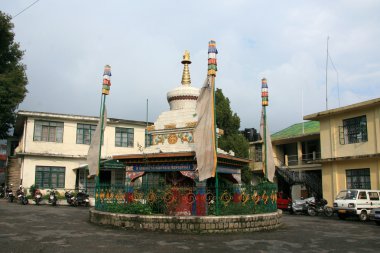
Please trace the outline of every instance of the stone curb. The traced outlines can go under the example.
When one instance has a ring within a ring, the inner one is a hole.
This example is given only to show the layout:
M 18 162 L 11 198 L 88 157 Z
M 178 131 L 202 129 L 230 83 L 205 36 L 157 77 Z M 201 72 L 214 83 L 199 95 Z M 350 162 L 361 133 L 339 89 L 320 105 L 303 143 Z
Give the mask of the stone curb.
M 281 225 L 280 220 L 282 213 L 281 209 L 276 212 L 263 214 L 247 215 L 217 216 L 170 216 L 124 214 L 103 212 L 91 208 L 89 212 L 89 218 L 92 223 L 103 225 L 111 225 L 128 229 L 152 231 L 172 232 L 179 233 L 222 233 L 264 231 L 276 229 Z

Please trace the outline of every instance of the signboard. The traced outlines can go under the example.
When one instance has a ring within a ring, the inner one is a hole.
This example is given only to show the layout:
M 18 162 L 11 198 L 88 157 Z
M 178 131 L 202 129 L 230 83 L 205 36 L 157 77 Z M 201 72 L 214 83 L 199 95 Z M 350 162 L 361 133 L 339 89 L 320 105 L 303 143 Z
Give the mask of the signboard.
M 194 170 L 194 164 L 190 163 L 188 164 L 143 164 L 133 165 L 133 171 L 137 171 L 154 172 L 160 172 L 179 171 L 190 171 Z

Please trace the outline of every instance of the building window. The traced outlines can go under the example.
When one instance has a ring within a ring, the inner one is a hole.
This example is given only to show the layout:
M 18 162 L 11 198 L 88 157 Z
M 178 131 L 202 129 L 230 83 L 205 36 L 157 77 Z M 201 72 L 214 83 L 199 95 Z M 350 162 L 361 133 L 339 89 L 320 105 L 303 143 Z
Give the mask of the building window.
M 147 147 L 151 146 L 153 142 L 153 138 L 152 134 L 146 133 L 145 136 L 145 147 Z
M 255 162 L 262 162 L 262 156 L 263 154 L 262 149 L 262 145 L 261 143 L 259 144 L 255 144 L 255 148 L 254 159 Z
M 364 169 L 356 169 L 346 170 L 347 189 L 371 189 L 370 175 L 370 171 L 369 167 Z
M 63 167 L 38 166 L 37 167 L 36 165 L 35 181 L 35 185 L 36 185 L 41 188 L 64 188 L 65 186 L 65 168 Z
M 56 142 L 62 143 L 63 141 L 63 122 L 58 122 L 46 121 L 36 120 L 34 126 L 34 136 L 33 140 L 35 141 Z
M 91 140 L 96 128 L 96 125 L 84 124 L 79 124 L 78 122 L 77 126 L 77 130 L 76 143 L 79 144 L 91 144 Z
M 134 141 L 134 129 L 132 128 L 116 128 L 115 131 L 115 146 L 118 147 L 133 147 Z
M 365 142 L 368 140 L 367 133 L 367 123 L 366 116 L 364 115 L 362 116 L 343 120 L 343 126 L 338 127 L 340 128 L 339 136 L 340 138 L 340 144 L 349 144 L 354 143 Z

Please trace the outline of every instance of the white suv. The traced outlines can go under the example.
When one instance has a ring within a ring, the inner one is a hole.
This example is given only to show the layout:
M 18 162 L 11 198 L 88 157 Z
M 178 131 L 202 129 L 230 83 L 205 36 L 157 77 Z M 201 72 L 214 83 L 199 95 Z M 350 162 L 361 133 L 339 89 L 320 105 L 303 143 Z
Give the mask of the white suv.
M 380 208 L 380 191 L 378 190 L 351 189 L 347 189 L 349 190 L 344 190 L 339 193 L 336 198 L 333 205 L 334 209 L 340 219 L 344 219 L 348 216 L 359 216 L 359 220 L 365 221 L 369 219 L 370 213 L 373 208 Z

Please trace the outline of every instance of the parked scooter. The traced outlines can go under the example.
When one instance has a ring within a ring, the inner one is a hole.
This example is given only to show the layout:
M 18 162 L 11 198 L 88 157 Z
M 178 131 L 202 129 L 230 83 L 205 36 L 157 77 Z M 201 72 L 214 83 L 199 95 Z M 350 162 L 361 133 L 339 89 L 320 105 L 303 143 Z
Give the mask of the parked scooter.
M 10 184 L 9 188 L 7 185 L 5 192 L 6 190 L 6 198 L 8 198 L 9 202 L 10 202 L 12 203 L 15 197 L 14 196 L 12 189 L 13 184 Z
M 34 192 L 34 200 L 37 206 L 38 205 L 39 205 L 42 199 L 42 194 L 40 190 L 40 189 L 37 188 Z
M 308 214 L 308 211 L 309 203 L 314 202 L 315 202 L 315 198 L 314 197 L 310 197 L 310 198 L 295 200 L 293 200 L 291 210 L 290 208 L 290 212 L 291 214 L 298 213 Z
M 5 192 L 4 185 L 3 183 L 0 187 L 0 198 L 4 198 L 5 196 Z
M 69 190 L 65 192 L 65 196 L 66 200 L 69 205 L 76 206 L 74 205 L 75 201 L 75 197 L 73 192 Z
M 29 203 L 29 202 L 26 196 L 25 197 L 24 189 L 21 184 L 20 186 L 16 193 L 17 193 L 18 199 L 20 202 L 20 204 L 25 205 Z
M 320 213 L 324 214 L 325 216 L 330 217 L 333 215 L 333 208 L 326 205 L 328 204 L 327 200 L 326 200 L 322 198 L 322 199 L 309 202 L 308 210 L 308 214 L 311 216 L 314 216 Z
M 73 206 L 77 206 L 82 205 L 86 207 L 90 206 L 89 205 L 89 195 L 84 190 L 80 190 L 76 195 L 71 191 L 66 191 L 65 194 L 66 199 L 68 204 Z
M 53 190 L 50 190 L 49 200 L 48 200 L 50 204 L 51 202 L 52 206 L 56 206 L 57 204 L 57 202 L 56 189 L 51 189 Z
M 89 196 L 85 190 L 81 190 L 77 193 L 76 197 L 75 206 L 82 205 L 86 207 L 90 206 L 89 205 Z

